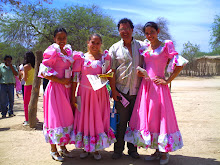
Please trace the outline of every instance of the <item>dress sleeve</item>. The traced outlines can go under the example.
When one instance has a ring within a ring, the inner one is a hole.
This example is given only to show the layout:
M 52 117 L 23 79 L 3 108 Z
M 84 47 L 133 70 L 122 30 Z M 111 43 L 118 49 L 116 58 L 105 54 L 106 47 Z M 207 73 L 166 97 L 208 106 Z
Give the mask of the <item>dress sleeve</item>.
M 111 56 L 109 54 L 108 50 L 105 50 L 104 53 L 104 58 L 106 66 L 106 72 L 108 72 L 111 68 Z
M 57 53 L 53 46 L 52 45 L 50 46 L 44 51 L 43 55 L 43 59 L 42 63 L 41 63 L 39 68 L 38 77 L 44 78 L 43 77 L 42 75 L 47 76 L 57 75 L 58 74 L 52 67 L 56 61 L 57 57 Z
M 177 52 L 176 52 L 172 41 L 170 41 L 165 44 L 167 44 L 168 58 L 171 59 L 169 63 L 167 68 L 167 72 L 173 72 L 176 66 L 185 66 L 188 62 L 188 60 L 187 60 L 180 55 L 179 56 Z
M 75 72 L 80 72 L 83 65 L 84 60 L 83 56 L 84 58 L 84 54 L 81 52 L 75 51 L 74 50 L 73 55 L 74 62 L 72 66 L 72 71 Z
M 111 46 L 108 53 L 109 53 L 110 59 L 111 57 L 110 64 L 110 68 L 115 69 L 116 69 L 116 60 L 117 62 L 114 48 L 114 46 Z
M 175 50 L 173 42 L 170 40 L 166 40 L 165 42 L 165 46 L 167 50 L 167 54 L 169 59 L 171 59 L 176 55 L 178 55 L 178 52 L 176 51 Z

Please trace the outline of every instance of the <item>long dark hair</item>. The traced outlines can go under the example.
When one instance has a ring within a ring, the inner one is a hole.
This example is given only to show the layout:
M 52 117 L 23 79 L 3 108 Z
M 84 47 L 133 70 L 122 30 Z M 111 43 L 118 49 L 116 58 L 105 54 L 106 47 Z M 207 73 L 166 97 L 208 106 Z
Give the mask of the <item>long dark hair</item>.
M 66 32 L 65 28 L 60 27 L 56 29 L 55 29 L 54 33 L 54 37 L 56 37 L 56 35 L 58 32 L 62 32 L 66 33 L 67 36 L 67 30 Z
M 31 51 L 30 51 L 26 52 L 26 54 L 24 56 L 24 61 L 23 65 L 30 63 L 33 68 L 34 68 L 35 64 L 35 56 L 33 52 Z
M 153 28 L 157 31 L 159 29 L 158 25 L 154 22 L 148 22 L 144 25 L 143 30 L 144 34 L 145 32 L 145 28 L 149 26 Z

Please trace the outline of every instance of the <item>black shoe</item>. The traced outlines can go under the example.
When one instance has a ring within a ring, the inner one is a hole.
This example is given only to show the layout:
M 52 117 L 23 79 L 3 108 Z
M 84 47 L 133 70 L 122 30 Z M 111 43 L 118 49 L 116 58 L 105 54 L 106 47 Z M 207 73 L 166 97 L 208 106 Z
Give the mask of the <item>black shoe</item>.
M 9 114 L 9 117 L 13 117 L 17 115 L 14 114 Z
M 112 156 L 112 159 L 116 159 L 114 160 L 118 159 L 122 157 L 122 154 L 118 153 L 114 153 Z
M 6 115 L 2 115 L 2 118 L 6 118 Z
M 140 157 L 138 153 L 134 151 L 135 152 L 128 153 L 131 157 L 135 159 L 139 159 Z

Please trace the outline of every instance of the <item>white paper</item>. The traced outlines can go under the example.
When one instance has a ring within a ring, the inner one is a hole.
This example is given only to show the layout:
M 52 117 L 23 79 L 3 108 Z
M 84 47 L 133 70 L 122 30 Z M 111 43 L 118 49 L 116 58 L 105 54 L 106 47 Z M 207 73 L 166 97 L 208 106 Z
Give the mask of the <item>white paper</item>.
M 120 100 L 120 101 L 124 107 L 127 107 L 128 103 L 129 105 L 130 103 L 123 95 L 119 93 L 122 98 L 122 100 Z
M 139 66 L 138 65 L 136 69 L 140 71 L 146 78 L 150 78 L 149 77 L 146 70 L 142 68 Z
M 108 80 L 107 78 L 101 78 L 97 75 L 87 75 L 87 77 L 94 91 L 95 91 L 102 88 L 103 87 L 107 84 Z

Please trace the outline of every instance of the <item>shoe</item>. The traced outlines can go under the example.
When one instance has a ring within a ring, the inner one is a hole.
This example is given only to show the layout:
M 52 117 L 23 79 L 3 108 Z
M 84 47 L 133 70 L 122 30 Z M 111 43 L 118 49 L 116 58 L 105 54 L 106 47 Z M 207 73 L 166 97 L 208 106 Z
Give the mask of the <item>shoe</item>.
M 169 153 L 163 153 L 161 154 L 166 156 L 166 159 L 160 159 L 160 165 L 166 165 L 169 161 L 169 155 L 170 157 Z
M 17 115 L 14 114 L 9 114 L 9 117 L 13 117 Z
M 59 152 L 52 152 L 51 150 L 50 155 L 52 156 L 52 160 L 53 159 L 60 162 L 64 161 L 64 158 L 60 157 L 62 156 L 58 156 L 55 154 Z
M 67 151 L 67 149 L 61 149 L 61 147 L 58 151 L 60 155 L 64 157 L 73 158 L 73 157 L 72 153 Z
M 135 159 L 139 159 L 140 157 L 138 153 L 134 151 L 135 152 L 128 153 L 131 157 Z
M 80 158 L 83 159 L 87 157 L 88 157 L 89 153 L 89 152 L 84 151 L 80 154 Z
M 93 157 L 94 155 L 94 159 L 99 160 L 101 159 L 101 156 L 99 152 L 95 152 L 97 153 L 94 153 Z
M 6 115 L 2 115 L 2 118 L 6 118 Z
M 122 154 L 120 153 L 115 153 L 112 155 L 112 159 L 116 159 L 114 160 L 121 158 L 122 156 Z
M 159 160 L 161 156 L 161 153 L 159 152 L 155 152 L 155 153 L 151 155 L 144 158 L 147 162 L 148 161 Z
M 29 122 L 28 121 L 24 121 L 23 126 L 28 126 L 29 124 Z

